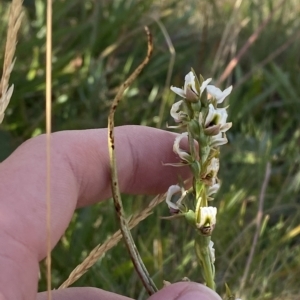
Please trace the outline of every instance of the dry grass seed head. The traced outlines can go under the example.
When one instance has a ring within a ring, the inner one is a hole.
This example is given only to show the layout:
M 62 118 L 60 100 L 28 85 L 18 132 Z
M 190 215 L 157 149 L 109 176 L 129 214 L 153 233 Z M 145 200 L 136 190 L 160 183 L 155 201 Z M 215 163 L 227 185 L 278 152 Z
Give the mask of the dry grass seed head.
M 81 276 L 87 272 L 89 268 L 93 266 L 104 254 L 106 252 L 112 248 L 117 245 L 117 244 L 122 238 L 122 234 L 120 230 L 116 231 L 109 239 L 102 244 L 97 245 L 90 253 L 83 262 L 76 267 L 70 274 L 68 278 L 59 288 L 60 289 L 66 288 L 78 280 Z M 164 200 L 166 195 L 158 195 L 152 200 L 146 208 L 139 213 L 133 216 L 129 222 L 129 228 L 131 229 L 137 225 L 143 220 L 147 218 L 152 212 L 153 208 L 155 207 Z
M 0 124 L 2 123 L 4 116 L 5 109 L 7 108 L 9 102 L 12 95 L 14 86 L 9 87 L 9 80 L 15 61 L 14 57 L 16 48 L 17 40 L 17 34 L 21 24 L 23 14 L 22 11 L 22 0 L 13 0 L 10 9 L 8 23 L 7 36 L 5 48 L 4 58 L 3 71 L 0 83 Z

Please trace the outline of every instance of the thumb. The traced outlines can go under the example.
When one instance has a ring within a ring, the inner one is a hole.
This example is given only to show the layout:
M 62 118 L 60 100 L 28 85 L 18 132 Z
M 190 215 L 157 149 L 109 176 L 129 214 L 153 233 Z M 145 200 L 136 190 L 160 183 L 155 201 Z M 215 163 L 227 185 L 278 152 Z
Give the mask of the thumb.
M 169 285 L 160 290 L 149 298 L 148 300 L 167 300 L 165 299 L 172 300 L 222 300 L 219 295 L 207 287 L 203 285 L 197 283 L 191 282 L 180 282 L 173 284 Z

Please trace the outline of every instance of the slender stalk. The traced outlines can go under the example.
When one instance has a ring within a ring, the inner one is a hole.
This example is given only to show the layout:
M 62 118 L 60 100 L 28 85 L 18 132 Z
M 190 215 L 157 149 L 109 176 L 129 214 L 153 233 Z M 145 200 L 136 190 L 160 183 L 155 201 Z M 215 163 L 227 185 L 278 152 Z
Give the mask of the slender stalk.
M 211 236 L 204 236 L 198 233 L 195 238 L 195 251 L 199 262 L 202 267 L 203 276 L 207 286 L 213 290 L 215 291 L 216 289 L 214 278 L 215 274 L 214 267 L 211 257 L 210 253 L 209 244 L 211 240 Z
M 114 120 L 114 116 L 115 112 L 124 92 L 136 78 L 149 61 L 151 55 L 153 50 L 152 39 L 151 35 L 147 27 L 145 29 L 147 34 L 148 40 L 148 49 L 147 54 L 144 60 L 130 76 L 121 86 L 111 106 L 108 121 L 108 141 L 110 161 L 111 173 L 111 184 L 114 203 L 120 225 L 120 229 L 122 233 L 126 246 L 130 255 L 135 268 L 143 284 L 149 295 L 154 294 L 157 290 L 157 289 L 148 272 L 140 256 L 133 239 L 129 228 L 128 223 L 125 217 L 119 186 L 118 178 L 117 173 L 117 168 L 115 152 Z
M 52 299 L 51 290 L 51 167 L 50 139 L 51 135 L 51 113 L 52 85 L 52 0 L 47 0 L 47 24 L 46 47 L 46 168 L 47 172 L 46 179 L 46 207 L 47 211 L 46 218 L 47 252 L 46 264 L 47 272 L 47 299 L 50 300 Z

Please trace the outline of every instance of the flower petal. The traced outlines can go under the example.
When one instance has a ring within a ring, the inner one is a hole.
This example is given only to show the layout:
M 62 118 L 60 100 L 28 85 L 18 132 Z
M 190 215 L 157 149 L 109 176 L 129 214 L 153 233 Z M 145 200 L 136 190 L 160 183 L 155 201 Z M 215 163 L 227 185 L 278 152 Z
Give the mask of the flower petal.
M 190 87 L 194 93 L 195 91 L 196 95 L 197 93 L 195 85 L 195 77 L 192 71 L 190 71 L 185 77 L 184 91 L 186 95 L 187 92 L 187 88 Z
M 182 188 L 178 185 L 174 185 L 170 186 L 167 192 L 166 201 L 167 204 L 172 213 L 178 213 L 180 210 L 182 200 L 183 200 L 187 193 L 187 190 L 186 192 L 182 186 Z M 180 198 L 175 202 L 177 203 L 172 202 L 172 198 L 174 194 L 179 193 L 181 190 L 181 194 Z
M 207 127 L 213 120 L 217 113 L 217 111 L 212 104 L 209 104 L 209 109 L 208 114 L 205 121 L 205 127 Z
M 191 157 L 187 152 L 180 149 L 180 142 L 182 139 L 183 138 L 188 136 L 188 132 L 183 132 L 185 133 L 182 133 L 176 137 L 174 143 L 173 147 L 173 151 L 179 156 L 181 160 L 188 162 L 190 161 Z
M 207 80 L 203 81 L 203 82 L 200 88 L 200 94 L 201 96 L 203 92 L 209 83 L 211 82 L 212 78 L 208 78 Z
M 215 249 L 213 248 L 214 244 L 211 240 L 209 243 L 209 245 L 210 257 L 213 264 L 215 261 Z
M 184 90 L 176 87 L 171 86 L 170 89 L 174 92 L 180 96 L 184 98 L 186 97 L 185 94 Z
M 210 160 L 210 162 L 206 169 L 206 173 L 208 174 L 212 174 L 211 178 L 212 177 L 216 177 L 217 174 L 219 170 L 220 162 L 219 164 L 219 159 L 214 157 Z
M 231 93 L 233 87 L 231 86 L 227 88 L 223 91 L 222 96 L 223 97 L 220 97 L 217 101 L 218 104 L 223 102 L 226 97 Z
M 220 127 L 220 132 L 225 132 L 229 130 L 232 126 L 232 122 L 228 122 L 230 123 L 226 123 Z
M 207 88 L 207 92 L 213 97 L 217 99 L 219 98 L 222 93 L 222 91 L 218 88 L 213 85 L 208 85 Z
M 207 91 L 211 96 L 217 100 L 217 103 L 222 103 L 226 97 L 230 94 L 232 90 L 232 86 L 229 87 L 222 92 L 220 89 L 212 85 L 208 85 L 207 87 Z
M 217 209 L 218 208 L 210 206 L 208 207 L 200 207 L 200 219 L 198 224 L 196 224 L 198 228 L 205 227 L 209 226 L 213 228 L 214 227 L 216 223 L 216 219 Z
M 210 144 L 211 147 L 216 147 L 226 144 L 228 141 L 226 135 L 224 133 L 220 132 L 219 134 L 211 137 Z
M 171 201 L 172 196 L 177 193 L 181 190 L 180 186 L 176 185 L 171 185 L 173 186 L 170 186 L 167 192 L 166 201 L 167 204 L 170 209 L 173 209 L 179 211 L 179 209 L 177 205 Z
M 180 119 L 179 112 L 178 112 L 182 103 L 183 103 L 183 100 L 181 100 L 179 101 L 174 103 L 171 108 L 170 115 L 174 118 L 175 122 L 179 122 L 181 121 Z
M 208 196 L 210 196 L 216 193 L 217 193 L 218 189 L 219 191 L 220 185 L 219 183 L 216 183 L 214 184 L 208 188 L 207 195 Z

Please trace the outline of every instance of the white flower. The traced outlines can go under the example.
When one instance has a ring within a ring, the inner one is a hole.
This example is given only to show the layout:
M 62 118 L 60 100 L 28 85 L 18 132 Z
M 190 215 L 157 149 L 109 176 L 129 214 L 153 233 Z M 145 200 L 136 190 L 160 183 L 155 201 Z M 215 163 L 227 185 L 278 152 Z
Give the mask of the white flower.
M 198 98 L 198 93 L 195 86 L 195 77 L 193 73 L 193 72 L 190 71 L 185 77 L 185 81 L 184 88 L 182 89 L 175 87 L 171 86 L 171 90 L 180 96 L 184 98 L 188 98 L 192 100 Z
M 211 240 L 209 243 L 209 245 L 210 257 L 213 264 L 215 261 L 215 249 L 213 248 L 214 244 Z
M 198 219 L 196 225 L 199 229 L 207 228 L 210 232 L 212 231 L 215 226 L 216 222 L 216 220 L 217 208 L 215 207 L 210 206 L 208 207 L 200 207 L 199 210 L 199 216 L 196 218 Z
M 188 193 L 184 189 L 177 185 L 173 185 L 171 186 L 170 186 L 167 192 L 166 201 L 167 204 L 170 210 L 171 210 L 174 212 L 179 212 L 179 208 L 183 199 L 186 195 Z M 180 192 L 181 190 L 181 195 L 179 199 L 174 204 L 171 200 L 173 195 Z
M 232 86 L 229 87 L 222 92 L 220 89 L 212 85 L 208 85 L 207 88 L 207 93 L 211 95 L 211 96 L 217 100 L 217 103 L 222 103 L 226 97 L 230 94 L 232 90 Z
M 215 109 L 213 105 L 214 104 L 209 104 L 209 109 L 208 114 L 205 120 L 205 125 L 204 123 L 205 128 L 212 128 L 217 125 L 217 129 L 214 131 L 218 133 L 221 132 L 225 132 L 229 129 L 230 129 L 232 125 L 231 121 L 230 123 L 226 123 L 226 122 L 228 115 L 226 109 L 227 108 L 219 108 Z
M 220 133 L 216 135 L 211 137 L 210 144 L 211 147 L 216 147 L 226 144 L 228 141 L 226 136 L 225 133 L 220 132 Z
M 182 133 L 176 137 L 174 143 L 173 147 L 173 151 L 179 156 L 182 161 L 190 162 L 191 158 L 190 154 L 189 154 L 181 149 L 180 148 L 180 142 L 182 139 L 183 138 L 188 136 L 188 132 L 183 132 L 185 133 Z
M 183 100 L 179 100 L 181 101 L 176 102 L 172 105 L 170 113 L 173 118 L 174 118 L 175 122 L 180 122 L 181 120 L 180 114 L 183 112 L 178 112 L 182 103 L 183 103 Z

